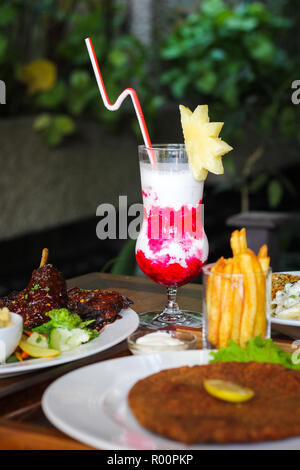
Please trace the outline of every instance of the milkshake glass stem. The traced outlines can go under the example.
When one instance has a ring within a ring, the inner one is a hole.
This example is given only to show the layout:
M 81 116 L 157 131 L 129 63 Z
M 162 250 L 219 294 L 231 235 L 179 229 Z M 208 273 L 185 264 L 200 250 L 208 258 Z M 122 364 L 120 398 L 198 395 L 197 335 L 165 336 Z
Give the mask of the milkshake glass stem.
M 169 324 L 176 324 L 185 322 L 186 318 L 181 310 L 180 310 L 176 300 L 177 296 L 177 287 L 167 287 L 167 304 L 161 314 L 157 316 L 156 320 Z

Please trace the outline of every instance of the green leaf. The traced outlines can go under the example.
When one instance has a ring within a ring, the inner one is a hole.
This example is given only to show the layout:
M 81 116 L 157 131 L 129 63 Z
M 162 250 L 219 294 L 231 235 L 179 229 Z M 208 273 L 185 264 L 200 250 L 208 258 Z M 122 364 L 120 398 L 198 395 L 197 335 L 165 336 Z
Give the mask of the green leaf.
M 66 85 L 63 81 L 59 81 L 53 88 L 48 91 L 43 92 L 38 95 L 35 100 L 36 104 L 42 108 L 51 109 L 55 109 L 59 108 L 63 101 L 66 95 L 67 89 Z
M 227 56 L 227 52 L 223 49 L 219 48 L 213 48 L 209 54 L 212 59 L 217 62 L 219 62 L 225 60 L 226 60 Z
M 223 0 L 203 0 L 200 8 L 202 13 L 205 15 L 212 17 L 216 17 L 225 11 L 226 11 L 226 6 Z
M 71 330 L 75 328 L 80 328 L 84 329 L 87 326 L 93 323 L 96 320 L 90 320 L 83 322 L 80 316 L 76 314 L 71 313 L 68 309 L 65 308 L 53 309 L 45 314 L 50 317 L 50 321 L 41 325 L 37 327 L 32 330 L 43 334 L 50 334 L 51 330 L 57 328 L 61 328 Z
M 127 65 L 128 57 L 126 53 L 120 49 L 117 49 L 117 48 L 110 51 L 108 58 L 112 66 L 119 68 L 119 67 L 123 67 Z
M 254 30 L 259 22 L 254 18 L 245 18 L 234 16 L 228 18 L 226 22 L 224 22 L 224 26 L 229 29 L 233 31 L 249 32 Z
M 235 176 L 237 171 L 236 168 L 235 162 L 232 156 L 228 155 L 223 161 L 223 162 L 225 173 L 229 174 L 232 178 L 233 177 Z
M 75 132 L 75 124 L 73 120 L 69 116 L 65 115 L 52 116 L 48 114 L 43 114 L 37 118 L 34 122 L 34 129 L 40 132 L 43 138 L 48 145 L 53 147 L 59 145 L 63 141 L 64 137 L 71 134 Z
M 260 22 L 265 22 L 269 20 L 270 16 L 270 14 L 265 5 L 261 3 L 257 2 L 252 2 L 254 3 L 251 3 L 247 6 L 248 14 L 252 15 L 257 18 Z
M 294 369 L 300 369 L 300 364 L 294 363 L 292 359 L 292 354 L 284 351 L 271 339 L 262 339 L 260 335 L 250 339 L 246 344 L 246 348 L 243 348 L 237 344 L 233 340 L 229 340 L 229 346 L 225 348 L 221 348 L 216 352 L 211 352 L 210 354 L 212 358 L 210 363 L 217 362 L 250 362 L 252 361 L 266 363 L 279 364 L 287 368 Z
M 134 269 L 136 264 L 135 257 L 135 248 L 136 240 L 129 239 L 124 245 L 111 270 L 111 273 L 115 274 L 130 275 L 134 274 Z
M 189 82 L 189 77 L 183 74 L 176 80 L 171 84 L 172 91 L 175 97 L 177 98 L 181 98 L 184 96 L 186 88 Z
M 275 122 L 278 106 L 276 102 L 265 108 L 262 113 L 260 117 L 260 126 L 262 131 L 266 131 L 270 129 L 271 129 Z
M 3 60 L 4 57 L 7 49 L 8 44 L 8 40 L 2 35 L 0 35 L 0 60 Z
M 156 111 L 160 109 L 165 102 L 165 98 L 161 95 L 157 95 L 150 98 L 150 99 L 145 108 L 147 114 L 150 115 L 155 113 Z
M 251 183 L 250 183 L 248 188 L 250 193 L 254 193 L 260 190 L 266 183 L 268 179 L 268 175 L 266 173 L 262 173 L 252 179 Z
M 194 81 L 195 88 L 201 92 L 205 93 L 209 93 L 212 92 L 217 84 L 218 80 L 217 74 L 215 73 L 211 70 L 208 70 L 203 72 L 202 77 Z
M 269 204 L 272 208 L 276 208 L 280 203 L 282 199 L 283 195 L 283 188 L 281 182 L 275 179 L 273 179 L 269 184 L 267 189 L 268 193 L 268 198 Z
M 272 63 L 275 53 L 275 48 L 273 43 L 269 37 L 265 33 L 257 32 L 250 35 L 247 35 L 244 40 L 247 47 L 252 58 L 260 62 L 268 64 Z
M 33 128 L 38 131 L 41 131 L 47 129 L 51 124 L 51 115 L 46 113 L 39 115 L 34 121 Z
M 89 73 L 87 71 L 83 70 L 75 70 L 71 73 L 70 78 L 70 85 L 73 87 L 82 89 L 89 85 L 91 81 L 91 77 Z
M 6 26 L 11 23 L 12 23 L 16 16 L 16 11 L 13 6 L 5 5 L 4 5 L 0 7 L 0 26 Z
M 299 132 L 299 127 L 297 122 L 296 113 L 296 107 L 290 106 L 285 106 L 287 107 L 283 108 L 279 116 L 280 128 L 283 134 L 287 137 L 292 137 L 298 134 Z
M 62 135 L 68 135 L 74 133 L 75 129 L 75 124 L 73 120 L 73 119 L 68 116 L 64 115 L 59 115 L 54 118 L 54 124 L 57 129 L 59 129 Z

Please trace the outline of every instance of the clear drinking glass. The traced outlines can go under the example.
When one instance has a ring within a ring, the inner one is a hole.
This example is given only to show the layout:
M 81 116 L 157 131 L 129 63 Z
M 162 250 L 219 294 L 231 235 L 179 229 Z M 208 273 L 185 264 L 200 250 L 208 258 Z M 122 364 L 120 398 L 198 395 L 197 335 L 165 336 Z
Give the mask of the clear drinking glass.
M 261 272 L 249 272 L 242 274 L 229 274 L 212 271 L 213 264 L 208 264 L 203 269 L 203 312 L 204 316 L 202 333 L 203 343 L 203 348 L 212 349 L 219 349 L 228 345 L 229 338 L 233 340 L 238 344 L 242 346 L 251 338 L 259 335 L 263 338 L 270 338 L 271 293 L 272 272 L 270 268 L 267 273 Z
M 203 225 L 203 207 L 202 203 L 204 182 L 195 180 L 190 169 L 184 145 L 179 144 L 154 145 L 152 149 L 147 148 L 143 145 L 139 146 L 139 153 L 141 180 L 144 208 L 144 220 L 136 244 L 136 256 L 137 262 L 141 269 L 149 278 L 167 288 L 167 303 L 163 311 L 157 311 L 147 312 L 141 315 L 141 325 L 160 329 L 163 325 L 178 324 L 192 325 L 200 327 L 202 322 L 200 313 L 184 311 L 179 308 L 176 300 L 177 288 L 192 281 L 200 274 L 208 256 L 208 244 Z M 150 162 L 151 151 L 155 158 L 155 164 Z

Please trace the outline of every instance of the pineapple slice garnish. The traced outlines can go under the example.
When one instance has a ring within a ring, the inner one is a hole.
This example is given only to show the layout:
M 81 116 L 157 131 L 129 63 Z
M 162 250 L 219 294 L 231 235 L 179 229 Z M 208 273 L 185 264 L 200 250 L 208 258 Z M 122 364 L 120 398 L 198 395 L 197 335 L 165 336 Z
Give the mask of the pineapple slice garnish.
M 208 105 L 199 105 L 193 113 L 188 107 L 180 105 L 181 120 L 183 131 L 186 149 L 194 178 L 200 181 L 205 180 L 209 171 L 215 174 L 223 174 L 224 170 L 222 162 L 222 156 L 232 150 L 232 147 L 218 137 L 224 123 L 222 122 L 209 122 L 208 109 Z

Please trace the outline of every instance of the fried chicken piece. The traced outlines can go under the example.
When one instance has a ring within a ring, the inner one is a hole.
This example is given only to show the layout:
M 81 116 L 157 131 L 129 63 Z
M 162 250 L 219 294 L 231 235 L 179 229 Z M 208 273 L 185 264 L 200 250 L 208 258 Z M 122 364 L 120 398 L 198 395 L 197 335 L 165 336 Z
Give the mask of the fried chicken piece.
M 23 317 L 24 329 L 31 329 L 50 320 L 45 314 L 55 308 L 62 308 L 67 306 L 67 292 L 66 283 L 61 273 L 49 263 L 33 271 L 31 279 L 27 287 L 20 292 L 13 292 L 0 300 L 0 308 L 6 306 L 12 312 L 19 314 Z
M 219 362 L 201 366 L 183 367 L 161 371 L 137 382 L 130 390 L 128 400 L 131 409 L 140 424 L 148 430 L 169 438 L 188 444 L 206 442 L 224 443 L 243 442 L 251 442 L 282 439 L 300 435 L 300 409 L 299 405 L 300 387 L 300 371 L 289 370 L 280 365 L 253 362 L 247 363 L 230 362 L 226 363 Z M 204 379 L 218 379 L 230 381 L 253 390 L 255 395 L 250 401 L 242 403 L 232 403 L 223 401 L 208 394 L 203 385 Z
M 133 302 L 125 296 L 118 293 L 118 292 L 111 290 L 102 290 L 98 289 L 92 290 L 85 290 L 76 287 L 68 290 L 68 307 L 70 311 L 79 315 L 83 321 L 94 319 L 95 321 L 89 326 L 94 329 L 101 330 L 105 324 L 113 322 L 122 309 L 128 308 Z

